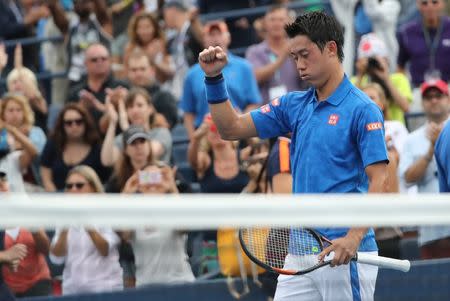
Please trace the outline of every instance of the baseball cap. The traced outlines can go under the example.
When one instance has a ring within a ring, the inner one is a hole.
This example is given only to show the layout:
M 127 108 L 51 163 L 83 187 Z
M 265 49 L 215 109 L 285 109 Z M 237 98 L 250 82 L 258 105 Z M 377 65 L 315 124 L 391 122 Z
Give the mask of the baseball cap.
M 211 21 L 205 24 L 204 27 L 204 31 L 206 34 L 210 34 L 213 29 L 216 29 L 223 33 L 229 32 L 228 28 L 225 22 L 220 20 L 215 20 L 217 21 Z
M 163 8 L 176 8 L 179 10 L 183 11 L 187 11 L 188 9 L 187 5 L 181 0 L 170 0 L 165 2 Z
M 382 57 L 388 57 L 388 53 L 387 48 L 383 40 L 380 39 L 377 35 L 373 33 L 368 33 L 370 34 L 363 35 L 358 46 L 358 58 L 366 58 L 379 56 Z
M 130 144 L 137 139 L 142 138 L 149 140 L 150 140 L 150 137 L 143 127 L 137 126 L 130 126 L 123 134 L 123 141 L 125 145 L 129 145 Z
M 446 95 L 449 95 L 449 91 L 448 84 L 444 81 L 440 79 L 436 79 L 434 80 L 430 80 L 423 83 L 422 84 L 420 88 L 421 92 L 422 97 L 423 96 L 425 92 L 431 88 L 435 88 L 439 90 L 442 93 Z

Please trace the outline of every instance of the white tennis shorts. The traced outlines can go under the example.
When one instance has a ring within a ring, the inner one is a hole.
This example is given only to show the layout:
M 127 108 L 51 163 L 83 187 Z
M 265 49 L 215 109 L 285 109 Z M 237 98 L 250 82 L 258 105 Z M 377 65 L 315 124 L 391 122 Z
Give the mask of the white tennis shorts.
M 372 265 L 362 264 L 352 261 L 347 265 L 343 265 L 336 267 L 325 266 L 304 275 L 295 276 L 279 275 L 278 282 L 274 301 L 369 301 L 374 300 L 374 294 L 377 275 L 378 271 L 378 267 Z M 289 254 L 286 259 L 285 268 L 293 268 L 293 263 L 296 255 Z M 367 254 L 377 255 L 379 252 L 367 252 Z

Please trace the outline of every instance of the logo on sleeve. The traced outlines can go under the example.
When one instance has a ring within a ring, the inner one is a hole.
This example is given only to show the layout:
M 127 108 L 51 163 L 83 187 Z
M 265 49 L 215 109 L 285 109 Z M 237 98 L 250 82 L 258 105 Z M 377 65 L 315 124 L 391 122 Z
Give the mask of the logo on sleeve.
M 262 113 L 265 114 L 269 113 L 271 110 L 270 106 L 267 104 L 265 105 L 260 108 Z
M 332 114 L 329 116 L 328 123 L 329 125 L 333 125 L 333 126 L 337 125 L 337 124 L 339 120 L 339 116 L 336 114 Z
M 271 101 L 272 106 L 279 106 L 280 104 L 280 99 L 278 98 L 276 98 Z
M 370 123 L 366 125 L 367 132 L 368 131 L 380 130 L 384 127 L 383 126 L 381 122 L 372 122 L 374 123 Z

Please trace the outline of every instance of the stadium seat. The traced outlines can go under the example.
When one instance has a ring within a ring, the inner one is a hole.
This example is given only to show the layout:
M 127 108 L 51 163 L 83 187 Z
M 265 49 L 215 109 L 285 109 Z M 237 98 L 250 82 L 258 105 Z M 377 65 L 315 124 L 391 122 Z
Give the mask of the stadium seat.
M 182 123 L 178 123 L 180 124 L 175 125 L 172 130 L 171 132 L 174 146 L 175 145 L 180 144 L 185 144 L 189 143 L 189 139 L 188 134 L 186 129 Z
M 172 148 L 172 159 L 174 164 L 178 166 L 182 164 L 188 164 L 188 159 L 187 154 L 188 148 L 188 144 L 184 143 L 182 144 L 174 144 Z
M 415 237 L 411 237 L 413 238 L 404 238 L 400 240 L 400 246 L 401 258 L 404 259 L 412 260 L 416 260 L 420 259 L 420 253 L 417 238 Z

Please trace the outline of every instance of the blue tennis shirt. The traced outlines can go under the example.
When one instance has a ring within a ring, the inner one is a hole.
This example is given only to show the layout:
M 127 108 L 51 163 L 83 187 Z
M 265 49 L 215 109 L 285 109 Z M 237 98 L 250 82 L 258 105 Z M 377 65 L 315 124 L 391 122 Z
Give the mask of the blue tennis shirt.
M 446 125 L 440 134 L 436 142 L 435 149 L 435 156 L 438 169 L 439 187 L 440 192 L 450 192 L 450 122 L 447 122 Z
M 330 97 L 323 101 L 319 102 L 313 88 L 303 92 L 293 92 L 273 100 L 268 104 L 250 113 L 260 138 L 276 137 L 291 132 L 292 134 L 290 149 L 294 193 L 366 193 L 368 189 L 368 178 L 365 172 L 365 167 L 378 162 L 388 161 L 387 151 L 384 136 L 384 123 L 383 116 L 377 105 L 358 89 L 344 76 L 342 82 Z M 361 242 L 359 251 L 377 251 L 373 230 L 371 228 Z M 329 239 L 333 239 L 345 236 L 349 228 L 320 228 L 316 230 Z

